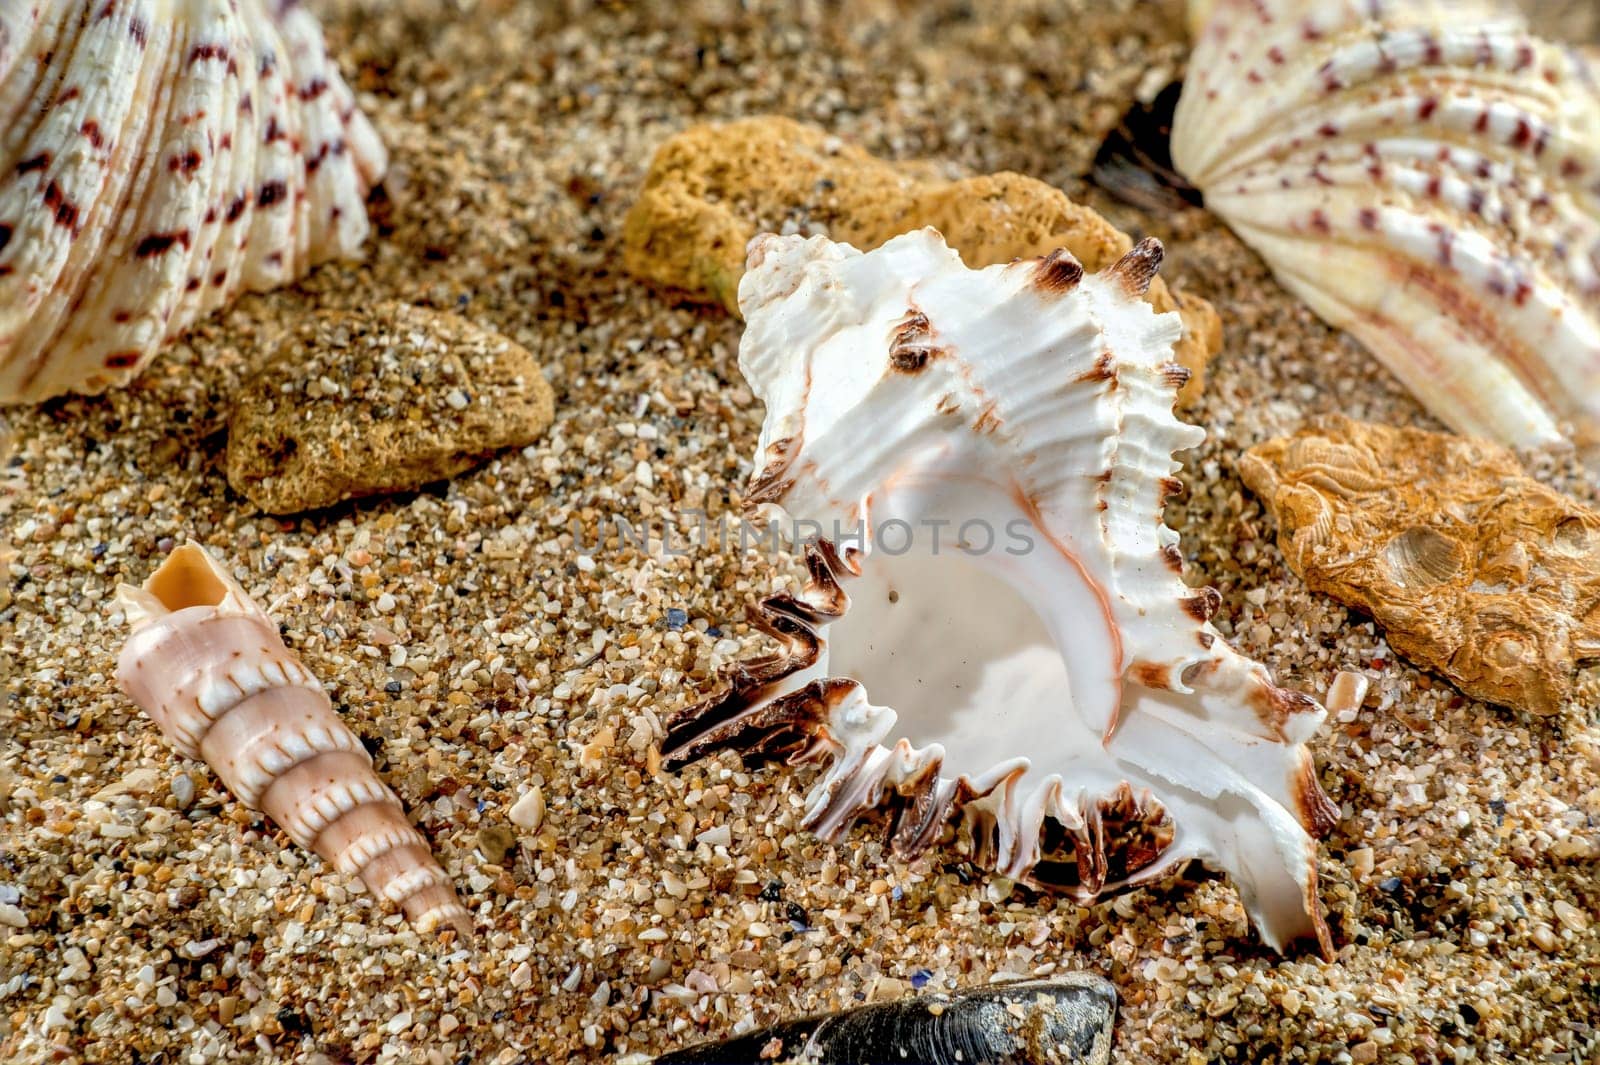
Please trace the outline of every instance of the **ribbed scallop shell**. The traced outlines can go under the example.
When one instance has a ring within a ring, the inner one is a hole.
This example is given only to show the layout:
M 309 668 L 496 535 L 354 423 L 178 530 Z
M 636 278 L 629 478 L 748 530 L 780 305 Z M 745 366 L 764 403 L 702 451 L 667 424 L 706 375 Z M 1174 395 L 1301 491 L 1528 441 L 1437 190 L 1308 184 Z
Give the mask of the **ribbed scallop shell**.
M 766 408 L 761 467 L 746 497 L 820 533 L 805 550 L 811 579 L 797 594 L 774 594 L 752 610 L 753 623 L 780 641 L 778 653 L 735 666 L 724 690 L 670 721 L 663 754 L 674 768 L 721 748 L 829 765 L 809 795 L 805 825 L 831 839 L 868 812 L 885 811 L 898 854 L 922 853 L 958 818 L 977 860 L 1015 879 L 1089 898 L 1200 858 L 1231 873 L 1265 941 L 1277 947 L 1303 935 L 1328 946 L 1316 899 L 1316 848 L 1310 834 L 1334 818 L 1304 744 L 1324 715 L 1312 699 L 1274 687 L 1264 668 L 1231 650 L 1208 621 L 1221 597 L 1183 583 L 1177 534 L 1162 523 L 1163 498 L 1181 487 L 1173 454 L 1204 439 L 1171 412 L 1186 372 L 1170 361 L 1181 323 L 1140 300 L 1161 260 L 1160 244 L 1147 240 L 1102 274 L 1089 276 L 1066 254 L 970 271 L 932 229 L 903 235 L 866 254 L 822 238 L 758 237 L 739 294 L 747 324 L 739 364 Z M 948 528 L 947 549 L 893 547 L 892 524 Z M 1026 535 L 1034 549 L 974 551 L 982 527 Z M 903 699 L 892 708 L 870 702 L 867 686 L 881 681 Z
M 164 344 L 244 290 L 261 291 L 292 281 L 318 262 L 355 255 L 368 232 L 364 199 L 387 165 L 384 150 L 328 55 L 316 19 L 295 0 L 44 0 L 0 3 L 0 402 L 36 401 L 67 391 L 94 392 L 131 378 Z
M 207 761 L 229 790 L 250 808 L 264 811 L 298 844 L 316 851 L 342 874 L 358 876 L 372 892 L 402 908 L 413 925 L 425 932 L 446 923 L 469 935 L 472 922 L 421 833 L 411 825 L 398 797 L 379 779 L 359 738 L 344 725 L 319 683 L 281 641 L 277 627 L 202 547 L 191 544 L 177 548 L 141 588 L 121 585 L 118 598 L 133 628 L 119 660 L 117 680 L 182 755 Z
M 1172 156 L 1178 168 L 1204 192 L 1207 205 L 1264 257 L 1281 282 L 1328 321 L 1356 335 L 1440 419 L 1458 431 L 1518 446 L 1549 445 L 1570 436 L 1586 448 L 1600 441 L 1600 74 L 1578 51 L 1533 38 L 1501 4 L 1429 0 L 1216 0 L 1199 36 L 1172 128 Z

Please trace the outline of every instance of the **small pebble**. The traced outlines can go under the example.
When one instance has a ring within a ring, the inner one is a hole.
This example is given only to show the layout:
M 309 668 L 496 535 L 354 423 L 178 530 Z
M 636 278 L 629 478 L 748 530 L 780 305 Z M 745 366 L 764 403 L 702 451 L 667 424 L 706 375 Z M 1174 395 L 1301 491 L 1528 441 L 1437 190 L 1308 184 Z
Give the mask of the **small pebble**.
M 187 810 L 195 798 L 195 787 L 193 779 L 185 772 L 179 772 L 173 776 L 169 784 L 169 790 L 179 810 Z
M 488 825 L 479 829 L 477 836 L 477 846 L 487 863 L 502 866 L 507 855 L 516 845 L 516 838 L 513 832 L 502 825 Z
M 545 802 L 541 788 L 535 784 L 519 798 L 509 811 L 508 816 L 512 823 L 530 832 L 536 832 L 542 822 L 545 811 Z
M 1554 913 L 1563 926 L 1574 932 L 1583 932 L 1589 927 L 1589 919 L 1587 914 L 1570 903 L 1562 899 L 1556 899 L 1553 904 Z

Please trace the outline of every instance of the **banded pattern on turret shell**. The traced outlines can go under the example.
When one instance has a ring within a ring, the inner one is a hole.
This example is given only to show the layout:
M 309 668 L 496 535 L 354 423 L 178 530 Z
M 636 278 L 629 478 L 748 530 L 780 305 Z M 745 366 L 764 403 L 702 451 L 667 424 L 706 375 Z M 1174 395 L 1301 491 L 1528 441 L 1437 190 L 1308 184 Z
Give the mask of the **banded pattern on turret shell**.
M 1519 446 L 1600 444 L 1600 70 L 1579 51 L 1536 39 L 1507 7 L 1482 0 L 1215 0 L 1201 30 L 1172 130 L 1172 158 L 1185 176 L 1204 191 L 1206 204 L 1263 256 L 1280 281 L 1328 321 L 1359 339 L 1439 418 L 1457 431 Z
M 468 936 L 472 922 L 431 852 L 426 838 L 410 823 L 399 798 L 378 777 L 360 739 L 344 724 L 318 681 L 282 642 L 276 625 L 206 550 L 190 543 L 175 549 L 141 588 L 121 585 L 117 598 L 133 629 L 116 668 L 119 683 L 182 755 L 205 760 L 239 801 L 270 816 L 295 842 L 318 853 L 343 875 L 356 875 L 376 895 L 400 907 L 419 931 L 449 925 Z
M 0 4 L 0 402 L 36 401 L 67 391 L 93 392 L 129 379 L 165 344 L 242 291 L 262 291 L 292 281 L 318 262 L 355 255 L 369 231 L 364 199 L 386 167 L 385 151 L 329 56 L 316 19 L 295 0 L 41 0 Z

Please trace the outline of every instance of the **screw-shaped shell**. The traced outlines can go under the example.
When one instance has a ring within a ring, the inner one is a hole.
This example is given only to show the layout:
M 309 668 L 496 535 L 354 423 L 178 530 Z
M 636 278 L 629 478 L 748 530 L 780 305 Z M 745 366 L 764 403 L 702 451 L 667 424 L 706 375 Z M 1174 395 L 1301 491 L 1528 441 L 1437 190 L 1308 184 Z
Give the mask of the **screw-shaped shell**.
M 318 681 L 282 642 L 275 624 L 203 548 L 190 543 L 175 550 L 140 589 L 122 584 L 117 595 L 133 630 L 121 654 L 117 671 L 119 683 L 182 755 L 204 759 L 242 803 L 266 813 L 298 843 L 317 852 L 342 874 L 358 876 L 373 893 L 401 907 L 414 926 L 425 932 L 447 923 L 466 935 L 471 921 L 421 833 L 409 823 L 399 798 L 378 777 L 361 741 L 341 720 Z

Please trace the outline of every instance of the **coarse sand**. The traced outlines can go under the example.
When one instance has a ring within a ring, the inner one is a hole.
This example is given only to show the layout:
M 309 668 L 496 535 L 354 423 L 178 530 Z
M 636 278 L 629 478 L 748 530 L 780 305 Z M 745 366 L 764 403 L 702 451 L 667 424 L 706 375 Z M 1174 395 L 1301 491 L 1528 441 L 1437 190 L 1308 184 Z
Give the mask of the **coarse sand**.
M 7 413 L 16 444 L 0 482 L 0 519 L 13 547 L 0 603 L 0 1060 L 115 1062 L 254 1060 L 534 1063 L 626 1061 L 746 1026 L 900 994 L 1080 968 L 1107 975 L 1121 991 L 1117 1062 L 1593 1062 L 1600 1058 L 1600 683 L 1586 674 L 1576 706 L 1544 719 L 1477 704 L 1395 658 L 1371 622 L 1311 593 L 1286 569 L 1266 518 L 1234 469 L 1239 451 L 1323 411 L 1436 428 L 1388 374 L 1276 286 L 1258 259 L 1200 209 L 1156 218 L 1084 184 L 1098 142 L 1134 98 L 1180 73 L 1186 55 L 1181 4 L 1095 1 L 589 4 L 498 0 L 319 0 L 332 48 L 394 155 L 365 264 L 327 265 L 297 287 L 245 300 L 203 323 L 126 390 Z M 943 851 L 908 865 L 891 859 L 868 828 L 828 847 L 797 828 L 812 772 L 704 761 L 674 777 L 651 774 L 661 719 L 711 689 L 717 667 L 763 644 L 743 623 L 744 603 L 795 574 L 792 559 L 688 544 L 702 513 L 729 521 L 749 471 L 762 413 L 735 368 L 740 325 L 723 311 L 679 305 L 620 271 L 621 222 L 657 144 L 692 122 L 773 112 L 819 124 L 887 159 L 932 158 L 952 176 L 1012 169 L 1061 186 L 1130 231 L 1166 241 L 1168 279 L 1215 302 L 1227 332 L 1203 400 L 1189 415 L 1210 437 L 1186 462 L 1187 497 L 1168 508 L 1192 575 L 1223 593 L 1218 626 L 1287 685 L 1320 695 L 1340 668 L 1372 678 L 1368 703 L 1333 719 L 1312 745 L 1343 821 L 1324 843 L 1321 891 L 1338 957 L 1274 956 L 1253 939 L 1232 886 L 1202 870 L 1089 907 L 1015 890 Z M 125 628 L 111 595 L 187 538 L 224 556 L 369 745 L 477 917 L 477 948 L 432 942 L 219 790 L 205 766 L 175 756 L 111 680 Z M 227 486 L 224 429 L 248 367 L 307 314 L 390 298 L 454 311 L 529 348 L 554 385 L 557 418 L 543 439 L 445 483 L 284 520 L 262 515 Z M 1568 460 L 1535 460 L 1535 475 L 1592 503 L 1599 479 Z M 617 518 L 651 531 L 648 550 L 614 533 Z

